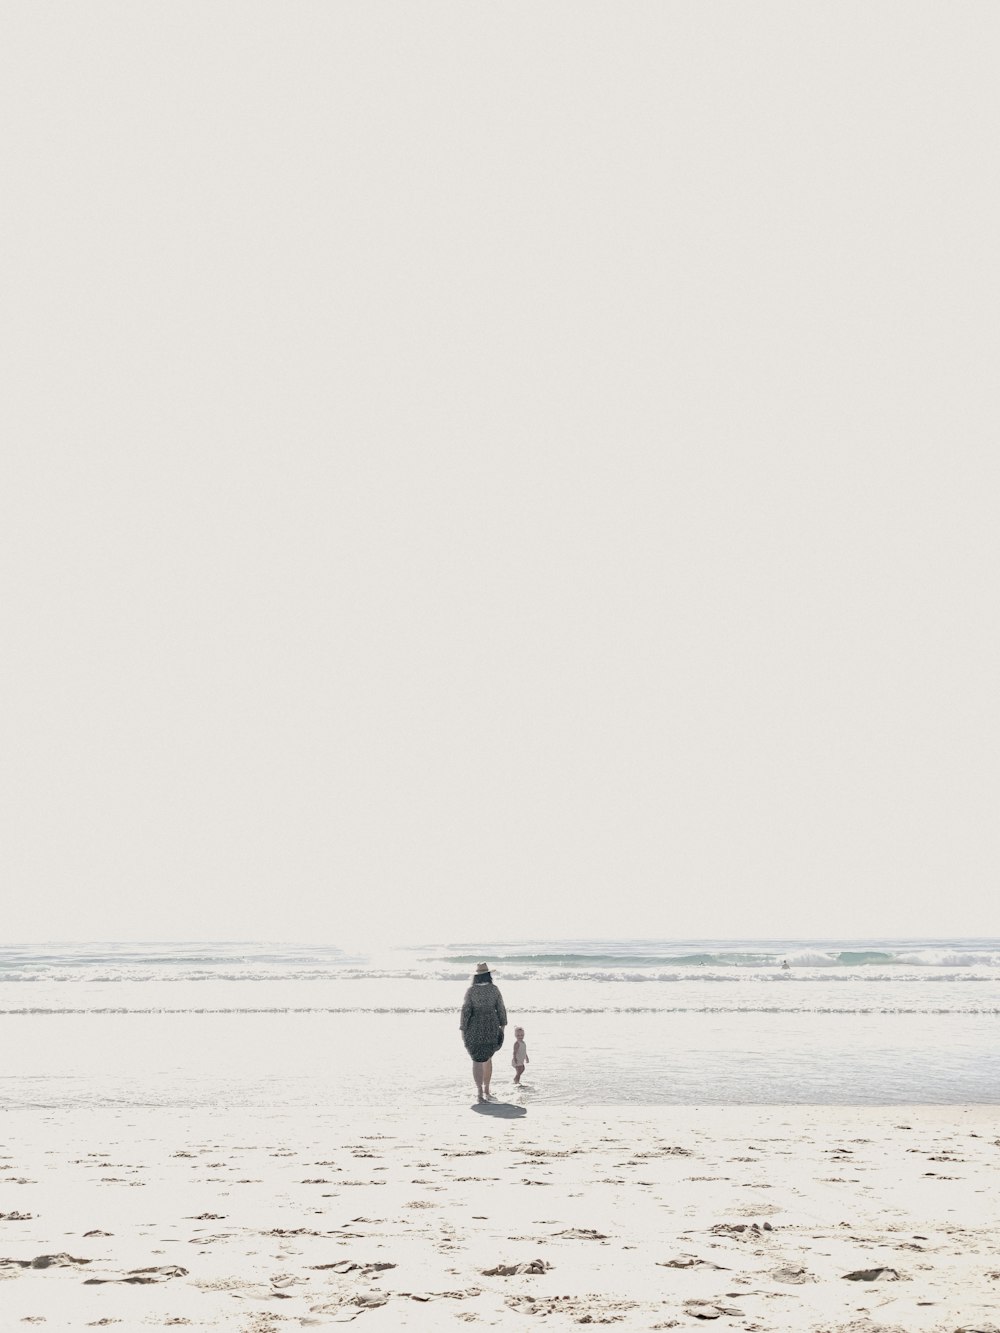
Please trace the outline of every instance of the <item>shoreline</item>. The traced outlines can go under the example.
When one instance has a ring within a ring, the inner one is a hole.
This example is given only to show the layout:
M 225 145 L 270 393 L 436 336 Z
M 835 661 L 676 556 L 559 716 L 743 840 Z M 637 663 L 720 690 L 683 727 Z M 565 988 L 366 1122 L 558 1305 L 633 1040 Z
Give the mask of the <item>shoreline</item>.
M 1000 1162 L 995 1105 L 801 1106 L 528 1106 L 524 1115 L 474 1109 L 474 1092 L 453 1108 L 317 1111 L 307 1115 L 259 1108 L 184 1112 L 129 1107 L 48 1111 L 9 1109 L 0 1114 L 0 1294 L 10 1322 L 59 1329 L 141 1324 L 265 1333 L 359 1321 L 362 1329 L 439 1328 L 458 1322 L 521 1330 L 536 1317 L 639 1329 L 697 1326 L 706 1321 L 735 1329 L 929 1333 L 989 1328 L 1000 1285 L 996 1240 L 1000 1211 L 992 1178 Z

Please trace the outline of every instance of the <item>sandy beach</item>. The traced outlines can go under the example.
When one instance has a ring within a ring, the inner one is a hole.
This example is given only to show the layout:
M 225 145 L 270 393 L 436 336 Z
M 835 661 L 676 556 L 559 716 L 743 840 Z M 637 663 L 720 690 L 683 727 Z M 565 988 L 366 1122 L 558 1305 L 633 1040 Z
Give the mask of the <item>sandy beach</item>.
M 6 1328 L 181 1327 L 272 1333 L 358 1321 L 363 1329 L 446 1328 L 461 1323 L 507 1328 L 594 1323 L 639 1329 L 678 1328 L 709 1322 L 735 1329 L 871 1333 L 994 1330 L 1000 1291 L 997 1114 L 992 1107 L 679 1107 L 570 1109 L 499 1104 L 477 1111 L 470 1103 L 454 1109 L 314 1114 L 140 1111 L 5 1112 L 0 1119 L 0 1307 Z

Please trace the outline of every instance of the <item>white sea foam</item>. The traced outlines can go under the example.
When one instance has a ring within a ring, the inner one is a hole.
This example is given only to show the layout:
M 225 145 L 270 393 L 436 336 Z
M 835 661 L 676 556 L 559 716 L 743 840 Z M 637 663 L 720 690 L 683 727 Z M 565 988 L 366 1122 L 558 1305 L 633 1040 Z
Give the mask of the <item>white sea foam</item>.
M 932 1014 L 999 1015 L 1000 1006 L 970 1006 L 959 1009 L 949 1006 L 868 1005 L 858 1003 L 852 1006 L 812 1005 L 799 1003 L 794 1007 L 779 1005 L 710 1005 L 544 1005 L 522 1004 L 517 1011 L 521 1017 L 537 1014 L 782 1014 Z M 319 1005 L 243 1006 L 236 1007 L 217 1006 L 153 1007 L 93 1006 L 0 1008 L 0 1017 L 29 1016 L 104 1015 L 127 1016 L 164 1015 L 361 1014 L 396 1015 L 454 1015 L 455 1006 L 391 1005 L 387 1006 L 357 1005 L 349 1006 Z

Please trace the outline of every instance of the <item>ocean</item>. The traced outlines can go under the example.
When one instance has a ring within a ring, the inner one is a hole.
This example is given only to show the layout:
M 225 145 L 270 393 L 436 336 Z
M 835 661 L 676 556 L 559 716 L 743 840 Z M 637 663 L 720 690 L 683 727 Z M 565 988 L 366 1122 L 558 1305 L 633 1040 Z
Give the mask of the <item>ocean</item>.
M 1000 1103 L 1000 940 L 777 940 L 473 942 L 365 953 L 324 945 L 233 943 L 60 944 L 0 947 L 0 1108 L 195 1107 L 293 1109 L 460 1104 L 474 1096 L 470 1065 L 458 1032 L 458 1011 L 476 961 L 486 959 L 504 996 L 510 1022 L 505 1046 L 495 1059 L 494 1091 L 507 1100 L 574 1105 Z M 530 1062 L 521 1090 L 511 1089 L 510 1051 L 514 1025 L 524 1026 Z

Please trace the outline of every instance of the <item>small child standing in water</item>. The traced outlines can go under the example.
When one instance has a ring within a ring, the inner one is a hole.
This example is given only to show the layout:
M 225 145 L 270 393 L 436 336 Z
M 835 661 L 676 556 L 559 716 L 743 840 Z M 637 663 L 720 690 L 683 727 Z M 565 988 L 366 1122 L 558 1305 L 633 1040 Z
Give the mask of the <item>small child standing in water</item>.
M 519 1084 L 526 1064 L 529 1062 L 524 1038 L 525 1034 L 523 1027 L 516 1027 L 515 1032 L 515 1040 L 513 1048 L 512 1066 L 515 1070 L 514 1085 Z

